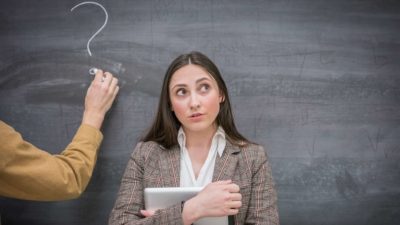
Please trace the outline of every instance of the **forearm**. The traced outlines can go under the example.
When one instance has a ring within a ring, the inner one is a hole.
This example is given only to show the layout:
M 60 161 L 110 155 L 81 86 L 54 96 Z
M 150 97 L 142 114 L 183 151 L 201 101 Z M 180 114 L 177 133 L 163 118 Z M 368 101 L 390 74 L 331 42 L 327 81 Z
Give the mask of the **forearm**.
M 83 114 L 82 123 L 82 125 L 88 125 L 100 130 L 101 127 L 104 120 L 105 114 L 100 112 L 91 111 L 90 109 L 86 109 Z
M 102 141 L 103 136 L 99 130 L 95 128 L 88 125 L 81 125 L 72 141 L 63 152 L 59 155 L 54 155 L 58 160 L 57 165 L 60 167 L 59 172 L 65 171 L 64 180 L 69 182 L 72 185 L 68 185 L 71 191 L 71 196 L 72 198 L 77 197 L 85 190 L 89 182 L 93 172 L 97 160 L 98 150 Z M 65 185 L 65 181 L 61 181 L 61 185 Z M 63 190 L 61 186 L 59 190 Z M 67 190 L 67 193 L 70 193 L 70 191 Z
M 47 152 L 41 150 L 29 143 L 24 141 L 18 132 L 1 122 L 1 126 L 2 136 L 0 140 L 1 155 L 0 160 L 0 195 L 10 197 L 29 200 L 41 200 L 46 201 L 70 199 L 79 196 L 85 188 L 92 173 L 96 158 L 98 148 L 102 139 L 101 133 L 94 128 L 86 126 L 81 126 L 74 139 L 62 154 L 53 156 Z

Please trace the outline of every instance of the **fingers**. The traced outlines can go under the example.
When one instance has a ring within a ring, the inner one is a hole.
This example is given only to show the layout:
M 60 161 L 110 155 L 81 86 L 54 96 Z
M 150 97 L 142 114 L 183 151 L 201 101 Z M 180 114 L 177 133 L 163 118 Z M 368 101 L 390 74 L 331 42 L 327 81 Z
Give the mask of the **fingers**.
M 149 217 L 153 215 L 154 215 L 155 211 L 151 210 L 140 210 L 141 214 L 145 217 Z
M 106 86 L 106 87 L 110 86 L 114 79 L 117 79 L 115 78 L 114 78 L 112 74 L 108 72 L 104 72 L 103 75 L 102 80 L 101 78 L 102 85 Z
M 220 180 L 222 181 L 217 181 L 213 183 L 216 185 L 223 185 L 224 187 L 224 189 L 228 190 L 230 192 L 238 192 L 240 191 L 240 187 L 236 184 L 232 183 L 232 180 Z
M 111 99 L 114 100 L 119 91 L 118 80 L 118 79 L 114 77 L 113 78 L 111 74 L 106 72 L 107 78 L 108 76 L 108 74 L 112 77 L 109 88 L 109 92 L 113 94 L 111 94 Z
M 113 98 L 114 100 L 119 91 L 119 86 L 116 86 L 116 87 L 113 93 Z
M 225 185 L 230 184 L 233 182 L 230 180 L 222 180 L 214 182 L 213 181 L 214 184 L 219 185 Z
M 231 181 L 233 180 L 220 180 L 222 181 L 217 181 L 209 184 L 203 189 L 204 193 L 201 197 L 206 200 L 204 205 L 205 209 L 204 208 L 202 214 L 204 217 L 211 216 L 234 215 L 238 213 L 242 205 L 242 196 L 240 193 L 240 187 L 236 184 Z
M 242 199 L 242 195 L 239 193 L 231 193 L 230 196 L 230 200 L 235 201 L 241 201 Z
M 100 83 L 105 86 L 109 86 L 113 88 L 113 92 L 118 83 L 118 79 L 113 76 L 110 72 L 104 72 L 100 69 L 98 69 L 95 75 L 95 77 L 93 81 L 97 83 Z
M 114 94 L 115 92 L 115 94 L 118 93 L 119 87 L 118 84 L 118 79 L 114 77 L 113 76 L 110 84 L 110 92 Z M 108 73 L 106 72 L 106 74 L 110 74 Z M 112 76 L 111 73 L 110 76 Z M 117 88 L 118 90 L 116 90 Z
M 229 208 L 240 208 L 242 204 L 241 199 L 240 197 L 240 200 L 231 200 L 226 202 L 226 206 Z
M 230 192 L 231 193 L 235 193 L 240 191 L 240 187 L 236 184 L 232 183 L 233 184 L 226 185 L 226 190 Z
M 231 208 L 227 210 L 226 215 L 234 215 L 238 214 L 239 210 L 240 209 L 235 208 Z
M 111 93 L 112 98 L 113 100 L 119 91 L 118 80 L 118 79 L 108 72 L 103 72 L 102 70 L 98 69 L 95 75 L 94 81 L 92 82 L 101 84 L 101 86 L 106 87 L 108 87 L 108 92 Z
M 235 209 L 236 207 L 236 209 L 241 207 L 242 205 L 242 201 L 241 203 L 242 197 L 243 196 L 239 193 L 230 193 L 227 202 L 226 200 L 226 204 L 227 208 Z
M 230 196 L 230 200 L 225 203 L 226 210 L 226 214 L 229 215 L 236 215 L 239 211 L 239 210 L 242 205 L 242 200 L 241 202 L 242 197 L 240 193 L 231 193 Z
M 97 69 L 94 80 L 93 81 L 93 82 L 100 83 L 102 82 L 104 78 L 103 77 L 103 71 L 101 69 Z
M 227 216 L 228 215 L 235 215 L 238 213 L 239 209 L 242 205 L 242 195 L 238 192 L 240 191 L 240 187 L 236 184 L 232 183 L 230 183 L 226 185 L 226 189 L 229 193 L 226 199 L 225 206 Z

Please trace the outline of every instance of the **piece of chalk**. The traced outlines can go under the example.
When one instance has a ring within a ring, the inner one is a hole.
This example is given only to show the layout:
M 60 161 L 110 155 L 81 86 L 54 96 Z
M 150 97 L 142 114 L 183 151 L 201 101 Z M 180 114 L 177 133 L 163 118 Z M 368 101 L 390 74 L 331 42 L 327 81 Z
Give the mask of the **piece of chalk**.
M 89 71 L 90 76 L 91 75 L 95 75 L 97 73 L 98 69 L 96 68 L 90 68 Z

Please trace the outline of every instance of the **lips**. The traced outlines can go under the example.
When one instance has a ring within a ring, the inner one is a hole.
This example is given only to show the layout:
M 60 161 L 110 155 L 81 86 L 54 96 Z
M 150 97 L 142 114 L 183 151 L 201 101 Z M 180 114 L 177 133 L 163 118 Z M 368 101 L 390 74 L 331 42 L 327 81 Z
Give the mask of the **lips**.
M 199 113 L 195 113 L 191 115 L 190 118 L 195 118 L 200 116 L 204 114 Z

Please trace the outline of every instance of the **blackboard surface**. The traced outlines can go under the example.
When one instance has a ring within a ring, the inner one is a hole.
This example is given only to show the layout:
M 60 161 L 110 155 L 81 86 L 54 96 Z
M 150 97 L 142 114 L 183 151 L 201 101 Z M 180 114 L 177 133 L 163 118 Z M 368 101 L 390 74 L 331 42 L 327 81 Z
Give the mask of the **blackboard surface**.
M 70 11 L 80 1 L 54 0 L 31 1 L 25 0 L 1 0 L 0 8 L 0 118 L 14 127 L 30 142 L 53 153 L 58 153 L 68 144 L 80 123 L 84 95 L 91 78 L 87 70 L 94 65 L 114 72 L 122 83 L 120 94 L 103 127 L 105 137 L 93 177 L 86 191 L 79 199 L 52 203 L 41 203 L 0 198 L 2 224 L 52 224 L 106 224 L 129 156 L 137 140 L 152 120 L 155 112 L 162 78 L 167 66 L 176 55 L 199 49 L 214 60 L 221 70 L 229 88 L 238 127 L 244 135 L 267 148 L 278 193 L 281 224 L 399 224 L 400 216 L 400 1 L 364 1 L 350 0 L 318 1 L 314 0 L 228 1 L 109 0 L 98 1 L 108 10 L 109 18 L 107 26 L 91 43 L 92 56 L 85 50 L 89 37 L 103 24 L 104 14 L 98 6 L 86 5 Z

